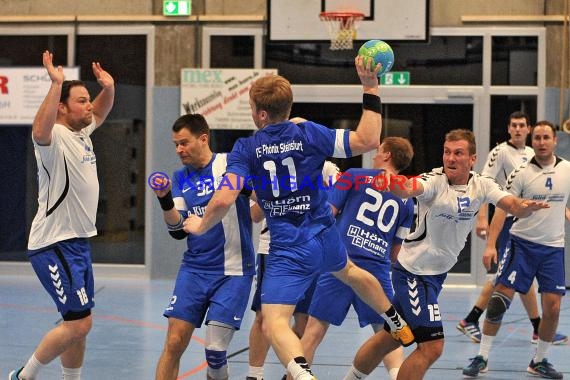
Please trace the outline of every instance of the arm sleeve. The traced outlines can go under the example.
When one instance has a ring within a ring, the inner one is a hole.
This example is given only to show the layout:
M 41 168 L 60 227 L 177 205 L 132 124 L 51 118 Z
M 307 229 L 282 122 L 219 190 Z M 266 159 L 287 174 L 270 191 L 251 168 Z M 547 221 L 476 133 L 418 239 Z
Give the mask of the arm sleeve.
M 328 201 L 335 207 L 340 211 L 344 206 L 349 193 L 351 192 L 353 180 L 353 176 L 351 170 L 347 170 L 349 171 L 341 173 L 337 181 L 334 185 L 332 189 L 328 193 Z
M 248 148 L 247 139 L 241 138 L 236 141 L 232 150 L 227 157 L 227 165 L 226 172 L 235 174 L 242 177 L 247 177 L 251 174 L 249 165 L 251 152 Z
M 414 203 L 413 199 L 409 198 L 403 200 L 404 207 L 402 211 L 403 216 L 401 224 L 399 225 L 395 235 L 394 241 L 397 243 L 401 243 L 405 239 L 409 233 L 413 223 L 414 219 Z
M 306 129 L 307 136 L 309 136 L 313 145 L 323 156 L 341 158 L 352 157 L 352 154 L 349 143 L 349 138 L 350 130 L 346 129 L 331 129 L 319 124 L 308 121 L 298 124 Z

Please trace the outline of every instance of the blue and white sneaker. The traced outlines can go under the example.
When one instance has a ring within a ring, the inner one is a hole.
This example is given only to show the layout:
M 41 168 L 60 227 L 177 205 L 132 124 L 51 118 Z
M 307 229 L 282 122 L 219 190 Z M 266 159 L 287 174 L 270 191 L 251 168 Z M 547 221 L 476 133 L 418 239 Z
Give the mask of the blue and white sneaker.
M 481 372 L 483 374 L 488 371 L 488 360 L 485 360 L 480 354 L 475 357 L 470 359 L 471 363 L 463 369 L 463 374 L 464 378 L 477 378 Z
M 461 320 L 457 326 L 456 327 L 456 328 L 468 337 L 474 342 L 476 343 L 480 343 L 482 334 L 478 323 L 474 323 L 466 322 L 465 320 Z
M 13 370 L 9 373 L 8 378 L 8 380 L 20 380 L 18 376 L 23 369 L 23 367 L 21 367 L 21 368 L 17 370 Z
M 553 345 L 561 345 L 565 344 L 568 340 L 568 336 L 565 335 L 560 333 L 556 332 L 552 342 L 550 343 Z M 531 340 L 532 345 L 533 344 L 537 344 L 539 338 L 538 334 L 533 333 Z
M 557 371 L 553 368 L 552 364 L 548 362 L 545 357 L 543 360 L 537 363 L 534 362 L 534 359 L 531 361 L 527 369 L 527 372 L 535 376 L 538 376 L 542 378 L 553 379 L 563 379 L 563 374 Z

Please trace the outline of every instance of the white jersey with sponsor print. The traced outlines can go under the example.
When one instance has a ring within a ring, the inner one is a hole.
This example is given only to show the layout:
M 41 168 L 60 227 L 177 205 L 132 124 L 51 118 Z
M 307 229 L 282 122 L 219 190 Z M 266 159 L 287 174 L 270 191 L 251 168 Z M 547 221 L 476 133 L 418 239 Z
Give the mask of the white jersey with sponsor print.
M 504 188 L 507 178 L 512 171 L 524 162 L 528 162 L 534 155 L 534 150 L 530 147 L 526 146 L 520 149 L 507 141 L 498 145 L 489 152 L 484 168 L 482 170 L 481 174 L 489 176 L 493 178 Z
M 37 163 L 39 188 L 38 197 L 38 211 L 32 223 L 28 245 L 28 249 L 33 250 L 39 249 L 63 240 L 79 237 L 91 237 L 97 234 L 95 224 L 99 192 L 99 187 L 96 164 L 96 160 L 90 135 L 96 128 L 95 121 L 90 125 L 78 132 L 69 129 L 63 125 L 55 124 L 52 130 L 51 145 L 42 146 L 33 141 L 34 151 Z
M 491 178 L 472 172 L 466 185 L 451 185 L 443 172 L 443 168 L 438 168 L 429 173 L 422 174 L 417 180 L 424 186 L 424 193 L 417 197 L 418 204 L 418 213 L 415 230 L 405 240 L 397 259 L 405 269 L 415 274 L 424 275 L 435 275 L 448 272 L 457 261 L 457 257 L 464 246 L 468 235 L 473 228 L 476 219 L 476 215 L 481 205 L 489 202 L 495 204 L 502 198 L 509 195 Z
M 529 241 L 552 247 L 565 247 L 565 210 L 570 191 L 570 163 L 563 159 L 556 157 L 555 163 L 542 168 L 534 158 L 528 163 L 523 164 L 510 174 L 507 183 L 506 190 L 521 198 L 548 202 L 550 208 L 536 211 L 529 217 L 516 220 L 510 230 L 511 234 Z
M 322 172 L 322 176 L 326 186 L 332 186 L 336 182 L 337 176 L 339 173 L 339 169 L 334 163 L 329 161 L 325 161 Z M 270 233 L 265 218 L 262 223 L 259 239 L 258 248 L 257 253 L 262 254 L 268 254 L 269 250 L 270 238 Z

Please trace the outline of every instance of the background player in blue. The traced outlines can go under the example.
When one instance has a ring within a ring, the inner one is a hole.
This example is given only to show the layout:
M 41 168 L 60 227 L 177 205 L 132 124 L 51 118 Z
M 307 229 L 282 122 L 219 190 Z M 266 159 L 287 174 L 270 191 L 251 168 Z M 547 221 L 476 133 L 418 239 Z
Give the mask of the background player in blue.
M 413 157 L 413 149 L 409 141 L 400 137 L 388 137 L 383 139 L 373 159 L 374 169 L 351 169 L 342 174 L 329 196 L 329 201 L 333 208 L 333 214 L 337 215 L 337 225 L 348 251 L 348 256 L 355 264 L 371 273 L 379 280 L 386 295 L 393 298 L 393 290 L 390 275 L 391 262 L 395 261 L 402 242 L 409 232 L 414 219 L 413 200 L 403 200 L 389 193 L 383 193 L 373 187 L 372 179 L 386 169 L 390 172 L 398 173 L 408 167 Z M 312 363 L 317 347 L 323 339 L 330 324 L 338 326 L 343 322 L 351 305 L 357 313 L 361 327 L 371 325 L 375 333 L 383 327 L 384 320 L 368 306 L 362 302 L 351 288 L 344 284 L 329 273 L 324 273 L 319 278 L 309 310 L 309 320 L 301 341 L 307 360 Z M 384 357 L 384 363 L 391 379 L 395 380 L 404 357 L 401 346 Z
M 539 336 L 536 353 L 526 370 L 533 375 L 553 379 L 562 379 L 563 375 L 554 369 L 547 359 L 548 350 L 555 335 L 560 311 L 561 299 L 565 292 L 564 258 L 566 205 L 570 192 L 570 163 L 554 155 L 556 143 L 556 132 L 553 124 L 547 121 L 541 121 L 532 129 L 531 140 L 535 155 L 530 161 L 521 165 L 510 174 L 507 183 L 507 190 L 515 195 L 531 199 L 539 199 L 548 202 L 551 208 L 537 211 L 531 218 L 515 220 L 510 230 L 511 239 L 506 252 L 499 265 L 497 282 L 487 307 L 479 353 L 463 371 L 464 377 L 476 377 L 481 373 L 487 372 L 488 357 L 495 337 L 501 325 L 502 317 L 509 307 L 515 292 L 527 293 L 536 277 L 541 295 L 543 315 L 539 328 Z M 505 221 L 506 214 L 500 210 L 495 212 L 491 224 L 483 261 L 486 268 L 490 267 L 492 261 L 497 261 L 496 241 Z
M 174 172 L 172 183 L 162 190 L 156 190 L 169 232 L 175 239 L 187 239 L 187 246 L 177 278 L 171 301 L 164 314 L 168 319 L 168 330 L 165 344 L 156 369 L 156 380 L 174 380 L 178 376 L 180 359 L 189 343 L 195 329 L 200 327 L 204 319 L 207 326 L 205 354 L 208 365 L 207 379 L 228 379 L 226 351 L 235 331 L 239 329 L 247 304 L 255 269 L 253 245 L 251 239 L 252 229 L 248 195 L 239 195 L 227 215 L 204 235 L 198 236 L 186 233 L 182 228 L 183 219 L 190 215 L 203 215 L 206 206 L 214 193 L 215 186 L 226 171 L 226 155 L 212 152 L 209 146 L 209 128 L 203 116 L 198 114 L 186 114 L 177 119 L 172 128 L 172 139 L 184 167 Z
M 104 122 L 112 107 L 114 100 L 114 79 L 96 62 L 92 62 L 92 72 L 103 89 L 92 103 L 84 83 L 80 81 L 65 81 L 62 66 L 53 67 L 53 55 L 46 50 L 43 54 L 43 64 L 51 81 L 51 86 L 36 115 L 32 127 L 32 137 L 38 169 L 38 210 L 31 227 L 27 253 L 36 274 L 56 304 L 64 321 L 46 334 L 24 367 L 10 372 L 9 379 L 35 379 L 43 366 L 60 356 L 64 380 L 76 380 L 80 378 L 86 346 L 86 337 L 92 326 L 91 310 L 94 305 L 94 285 L 89 238 L 96 235 L 95 221 L 99 196 L 99 187 L 95 156 L 90 136 L 92 132 Z
M 249 91 L 253 120 L 259 131 L 249 138 L 238 140 L 228 158 L 227 185 L 218 190 L 208 205 L 204 217 L 190 216 L 185 222 L 185 231 L 201 235 L 219 221 L 239 194 L 239 184 L 247 178 L 252 180 L 260 204 L 264 210 L 271 235 L 271 242 L 261 296 L 264 331 L 279 359 L 296 380 L 313 379 L 312 374 L 304 357 L 299 339 L 290 328 L 289 321 L 297 303 L 316 276 L 325 271 L 335 272 L 340 279 L 352 286 L 359 295 L 378 312 L 383 314 L 389 322 L 395 337 L 410 345 L 414 338 L 406 324 L 395 311 L 375 278 L 349 261 L 324 193 L 320 188 L 323 163 L 327 157 L 347 157 L 375 149 L 379 143 L 381 127 L 381 107 L 377 74 L 381 65 L 371 68 L 364 65 L 363 57 L 355 57 L 355 66 L 363 86 L 363 112 L 356 131 L 330 129 L 309 121 L 297 124 L 288 121 L 293 101 L 291 85 L 284 77 L 271 75 L 256 79 Z
M 398 377 L 407 380 L 423 379 L 429 368 L 442 355 L 444 343 L 442 315 L 437 301 L 448 271 L 456 264 L 457 258 L 473 228 L 478 210 L 482 203 L 490 202 L 519 217 L 526 217 L 535 210 L 549 206 L 543 202 L 520 199 L 502 190 L 494 180 L 471 171 L 476 159 L 476 146 L 474 133 L 460 128 L 446 133 L 443 152 L 443 168 L 435 168 L 429 173 L 403 181 L 390 181 L 389 187 L 382 183 L 378 187 L 389 189 L 402 198 L 416 197 L 418 210 L 415 228 L 403 242 L 396 264 L 392 268 L 392 281 L 395 293 L 393 301 L 395 306 L 405 317 L 413 331 L 417 347 L 402 363 Z M 353 367 L 359 372 L 349 371 L 344 380 L 355 380 L 360 378 L 359 373 L 370 374 L 386 354 L 399 346 L 399 342 L 394 341 L 385 329 L 377 333 L 361 346 L 353 362 Z

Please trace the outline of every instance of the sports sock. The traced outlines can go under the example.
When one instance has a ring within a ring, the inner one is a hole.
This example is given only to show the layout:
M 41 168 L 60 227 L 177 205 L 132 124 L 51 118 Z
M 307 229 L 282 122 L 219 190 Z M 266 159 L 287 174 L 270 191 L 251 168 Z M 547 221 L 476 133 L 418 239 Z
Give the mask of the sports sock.
M 62 373 L 63 375 L 62 380 L 80 380 L 82 367 L 76 368 L 67 368 L 62 366 Z
M 478 323 L 479 320 L 484 310 L 483 310 L 476 306 L 474 306 L 470 312 L 464 320 L 465 322 L 472 323 Z
M 251 377 L 256 379 L 257 380 L 262 380 L 263 378 L 264 371 L 264 367 L 261 367 L 249 366 L 249 369 L 247 377 Z
M 303 356 L 299 356 L 290 361 L 287 366 L 287 370 L 292 376 L 294 380 L 298 380 L 311 379 L 312 377 L 312 373 L 306 360 Z
M 397 368 L 393 368 L 388 371 L 388 372 L 390 379 L 391 380 L 397 380 L 398 373 L 399 371 L 399 367 Z
M 531 323 L 533 327 L 533 332 L 534 334 L 538 334 L 539 324 L 540 324 L 541 318 L 539 317 L 535 318 L 529 318 Z
M 350 369 L 343 379 L 344 380 L 360 380 L 365 379 L 368 375 L 361 372 L 352 365 Z
M 486 360 L 488 360 L 489 354 L 495 337 L 483 334 L 482 334 L 479 351 L 479 355 L 480 355 Z
M 35 354 L 33 354 L 29 359 L 23 369 L 18 376 L 19 378 L 24 380 L 31 379 L 35 379 L 42 368 L 46 366 L 43 364 L 36 359 Z
M 550 342 L 546 342 L 539 338 L 535 355 L 533 359 L 534 362 L 537 363 L 541 361 L 545 358 L 546 358 L 551 344 Z

